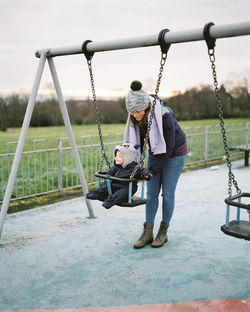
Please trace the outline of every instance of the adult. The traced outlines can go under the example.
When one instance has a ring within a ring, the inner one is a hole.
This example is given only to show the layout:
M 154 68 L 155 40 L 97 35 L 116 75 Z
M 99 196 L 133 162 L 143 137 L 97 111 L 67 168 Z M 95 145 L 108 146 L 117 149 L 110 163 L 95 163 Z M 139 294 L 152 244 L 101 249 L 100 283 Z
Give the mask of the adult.
M 152 178 L 147 183 L 147 191 L 146 218 L 142 235 L 134 244 L 134 248 L 142 248 L 147 244 L 151 243 L 151 247 L 161 247 L 167 242 L 168 238 L 167 233 L 173 213 L 175 205 L 175 191 L 177 183 L 184 166 L 187 152 L 187 143 L 185 134 L 179 125 L 172 110 L 166 104 L 163 100 L 156 98 L 155 109 L 149 134 L 148 147 L 148 158 L 147 167 Z M 141 81 L 132 81 L 130 89 L 126 98 L 126 107 L 129 114 L 125 131 L 124 142 L 134 144 L 140 144 L 140 149 L 137 156 L 138 161 L 142 151 L 151 109 L 154 102 L 154 96 L 147 93 L 142 87 Z M 159 194 L 162 187 L 162 219 L 157 236 L 153 239 L 153 230 L 154 222 L 159 202 Z

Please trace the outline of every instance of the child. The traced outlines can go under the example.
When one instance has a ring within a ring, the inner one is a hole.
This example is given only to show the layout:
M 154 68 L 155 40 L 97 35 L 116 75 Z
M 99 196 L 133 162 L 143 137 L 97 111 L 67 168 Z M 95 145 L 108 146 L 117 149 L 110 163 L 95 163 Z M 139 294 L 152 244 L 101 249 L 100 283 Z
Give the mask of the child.
M 106 174 L 114 177 L 128 179 L 135 168 L 137 164 L 135 161 L 136 156 L 139 145 L 134 146 L 128 143 L 116 146 L 114 152 L 114 166 L 109 169 Z M 111 181 L 112 195 L 109 195 L 106 180 L 102 187 L 92 190 L 86 194 L 88 199 L 95 199 L 103 201 L 103 207 L 108 209 L 117 204 L 128 201 L 129 187 L 129 182 L 123 182 Z M 135 178 L 137 179 L 141 178 L 145 179 L 149 179 L 150 174 L 147 169 L 139 169 L 136 173 Z M 133 182 L 132 189 L 132 195 L 136 194 L 137 188 L 137 182 Z

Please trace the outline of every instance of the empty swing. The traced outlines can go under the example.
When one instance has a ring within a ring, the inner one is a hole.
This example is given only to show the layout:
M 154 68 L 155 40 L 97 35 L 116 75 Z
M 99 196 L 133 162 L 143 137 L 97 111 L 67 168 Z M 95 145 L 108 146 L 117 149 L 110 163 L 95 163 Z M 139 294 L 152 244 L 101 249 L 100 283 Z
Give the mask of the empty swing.
M 239 238 L 250 240 L 250 204 L 243 203 L 241 199 L 250 197 L 250 193 L 244 192 L 242 193 L 239 187 L 234 175 L 232 171 L 232 166 L 230 158 L 229 148 L 227 140 L 226 133 L 223 116 L 223 108 L 220 97 L 218 86 L 217 76 L 215 62 L 215 52 L 214 54 L 215 40 L 210 35 L 209 28 L 215 24 L 211 22 L 205 25 L 203 34 L 208 48 L 208 53 L 211 64 L 212 71 L 214 82 L 215 92 L 219 118 L 220 120 L 220 124 L 227 164 L 229 170 L 228 177 L 228 196 L 225 200 L 226 206 L 226 218 L 225 225 L 221 226 L 221 230 L 226 234 Z M 240 213 L 241 209 L 246 209 L 249 215 L 249 221 L 240 220 Z M 230 206 L 237 207 L 236 220 L 230 221 Z M 237 194 L 232 196 L 232 184 L 235 186 Z
M 161 55 L 160 66 L 155 94 L 151 109 L 142 151 L 140 158 L 136 166 L 130 176 L 130 178 L 125 179 L 107 175 L 107 173 L 103 171 L 103 161 L 104 159 L 109 169 L 110 167 L 110 163 L 106 154 L 105 146 L 103 140 L 101 128 L 101 124 L 97 102 L 92 68 L 92 58 L 95 52 L 88 52 L 87 47 L 88 43 L 93 42 L 90 40 L 86 40 L 82 45 L 82 50 L 86 58 L 89 70 L 92 93 L 96 118 L 96 122 L 98 127 L 98 131 L 101 151 L 100 167 L 98 172 L 94 174 L 98 179 L 98 187 L 102 186 L 101 185 L 101 179 L 104 179 L 106 182 L 109 195 L 112 195 L 112 186 L 111 188 L 112 181 L 117 182 L 129 183 L 129 188 L 128 201 L 123 203 L 117 204 L 118 206 L 127 207 L 133 207 L 146 204 L 146 200 L 144 197 L 145 182 L 142 178 L 142 188 L 140 197 L 136 196 L 132 196 L 132 188 L 133 184 L 136 180 L 135 177 L 136 173 L 139 168 L 143 168 L 144 164 L 144 160 L 151 127 L 155 109 L 156 101 L 158 94 L 162 76 L 162 74 L 167 57 L 167 55 L 170 45 L 165 43 L 164 38 L 165 33 L 169 31 L 168 29 L 163 29 L 158 36 L 158 40 L 161 50 Z

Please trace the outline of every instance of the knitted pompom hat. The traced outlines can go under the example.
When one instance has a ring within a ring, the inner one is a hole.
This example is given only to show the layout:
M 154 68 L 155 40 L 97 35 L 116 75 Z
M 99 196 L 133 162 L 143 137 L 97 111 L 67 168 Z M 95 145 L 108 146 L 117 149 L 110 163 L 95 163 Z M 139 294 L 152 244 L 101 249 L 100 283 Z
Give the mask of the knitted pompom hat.
M 137 150 L 139 147 L 139 145 L 135 145 L 128 143 L 124 143 L 121 145 L 117 145 L 115 148 L 114 153 L 115 157 L 118 150 L 122 155 L 124 159 L 122 166 L 124 168 L 135 160 L 137 154 Z M 115 164 L 115 161 L 114 162 Z
M 149 107 L 149 99 L 148 95 L 146 91 L 142 89 L 142 85 L 140 81 L 136 81 L 136 80 L 131 83 L 130 88 L 131 88 L 126 98 L 126 107 L 128 112 L 137 112 L 145 110 Z

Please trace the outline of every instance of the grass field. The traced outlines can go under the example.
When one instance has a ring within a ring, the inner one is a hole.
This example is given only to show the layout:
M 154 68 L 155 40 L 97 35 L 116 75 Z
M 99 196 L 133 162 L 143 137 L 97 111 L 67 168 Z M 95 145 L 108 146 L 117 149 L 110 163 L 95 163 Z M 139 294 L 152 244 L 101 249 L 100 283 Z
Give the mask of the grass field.
M 57 139 L 67 137 L 65 126 L 57 127 L 30 128 L 26 140 L 24 151 L 32 151 L 23 155 L 19 168 L 15 185 L 12 194 L 12 199 L 21 198 L 24 199 L 14 200 L 10 205 L 13 212 L 61 200 L 73 197 L 82 192 L 77 189 L 70 188 L 79 185 L 77 172 L 72 157 L 71 151 L 67 149 L 62 150 L 62 166 L 59 171 L 58 145 Z M 202 166 L 202 161 L 204 161 L 205 142 L 204 137 L 204 127 L 209 126 L 213 129 L 220 124 L 218 119 L 213 120 L 201 120 L 180 122 L 181 126 L 187 134 L 192 134 L 187 136 L 189 152 L 187 156 L 187 168 L 198 165 Z M 99 145 L 94 146 L 84 147 L 79 148 L 80 159 L 83 166 L 86 179 L 88 183 L 95 183 L 94 173 L 98 170 L 99 166 Z M 83 145 L 99 144 L 99 139 L 96 125 L 84 125 L 80 126 L 72 126 L 77 145 L 81 144 L 81 136 L 85 136 L 82 141 Z M 11 154 L 0 157 L 0 201 L 3 199 L 4 191 L 6 187 L 10 168 L 13 161 L 16 145 L 11 143 L 8 150 Z M 105 142 L 114 142 L 108 148 L 107 153 L 112 159 L 112 151 L 117 141 L 117 134 L 119 134 L 119 141 L 123 141 L 123 133 L 125 128 L 125 124 L 111 124 L 102 126 L 103 137 Z M 215 159 L 220 162 L 224 153 L 221 135 L 218 131 L 208 137 L 207 157 L 208 161 Z M 7 154 L 8 142 L 14 142 L 18 141 L 21 129 L 12 129 L 5 132 L 0 132 L 0 154 Z M 244 140 L 245 134 L 244 130 L 227 132 L 229 140 L 231 144 Z M 240 124 L 242 129 L 250 119 L 226 119 L 225 124 L 231 127 L 233 123 L 238 130 Z M 44 150 L 46 146 L 45 142 L 36 142 L 36 153 L 33 149 L 33 140 L 38 140 L 40 139 L 47 139 L 48 147 L 52 151 L 39 151 L 39 149 Z M 64 190 L 63 195 L 58 194 L 58 172 L 61 172 L 62 182 Z M 63 141 L 63 147 L 69 147 L 69 140 Z M 47 195 L 36 196 L 45 192 Z M 92 141 L 87 137 L 92 135 Z
M 60 138 L 67 137 L 67 133 L 64 126 L 60 126 L 58 127 L 45 127 L 29 128 L 29 129 L 25 143 L 24 150 L 25 151 L 33 150 L 33 140 L 44 139 L 48 139 L 48 148 L 57 148 L 57 139 Z M 79 126 L 73 125 L 72 127 L 77 145 L 80 145 L 81 141 L 81 136 L 93 136 L 93 143 L 98 143 L 98 134 L 97 127 L 94 123 L 94 125 L 83 125 Z M 7 142 L 17 142 L 20 134 L 21 128 L 10 128 L 5 132 L 0 132 L 0 154 L 7 153 Z M 105 140 L 108 140 L 107 135 L 111 136 L 110 140 L 115 140 L 118 132 L 122 136 L 125 128 L 125 124 L 103 124 L 102 127 L 102 132 Z M 220 124 L 218 119 L 208 119 L 206 120 L 184 121 L 179 122 L 183 129 L 188 128 L 193 128 L 198 127 L 203 128 L 208 125 L 213 127 Z M 225 119 L 225 124 L 236 124 L 250 122 L 250 118 L 248 119 Z M 9 152 L 15 152 L 16 147 L 16 143 L 10 143 L 9 146 Z M 45 142 L 37 142 L 35 147 L 38 149 L 40 148 L 45 149 Z M 86 138 L 83 139 L 83 144 L 89 144 L 89 140 Z M 63 146 L 69 146 L 69 142 L 67 140 L 63 142 Z

